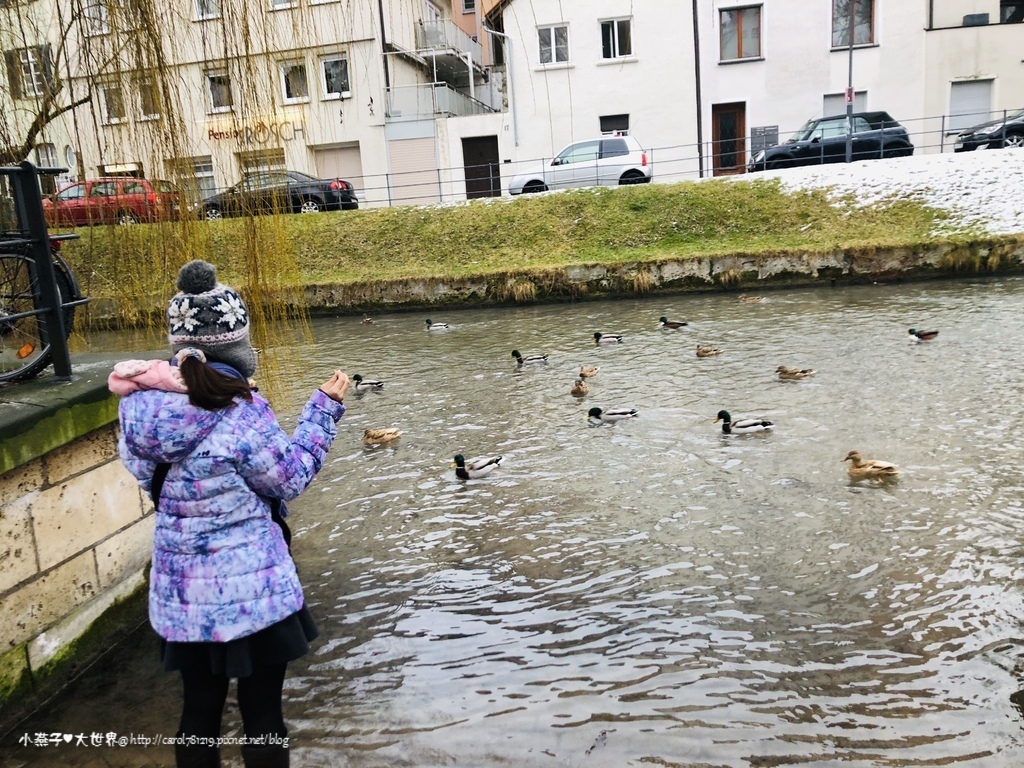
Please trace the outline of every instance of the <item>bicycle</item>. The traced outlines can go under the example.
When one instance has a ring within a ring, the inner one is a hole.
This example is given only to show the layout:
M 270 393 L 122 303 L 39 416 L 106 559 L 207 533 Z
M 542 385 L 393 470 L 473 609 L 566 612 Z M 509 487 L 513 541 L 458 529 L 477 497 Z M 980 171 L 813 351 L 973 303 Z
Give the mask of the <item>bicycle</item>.
M 48 235 L 43 213 L 38 176 L 42 174 L 61 172 L 65 169 L 37 168 L 26 161 L 16 167 L 0 167 L 4 181 L 3 192 L 7 193 L 7 181 L 10 180 L 11 194 L 0 197 L 0 383 L 19 381 L 36 376 L 52 362 L 60 379 L 70 379 L 70 363 L 67 351 L 67 340 L 73 327 L 75 307 L 90 300 L 83 296 L 71 268 L 59 255 L 61 242 L 79 237 L 73 234 Z

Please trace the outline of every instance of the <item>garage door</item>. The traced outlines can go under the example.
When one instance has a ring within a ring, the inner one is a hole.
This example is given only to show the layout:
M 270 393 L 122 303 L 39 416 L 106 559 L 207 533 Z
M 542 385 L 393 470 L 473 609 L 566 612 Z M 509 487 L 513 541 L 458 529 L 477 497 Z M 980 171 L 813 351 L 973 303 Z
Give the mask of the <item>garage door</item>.
M 317 175 L 321 178 L 330 179 L 339 178 L 348 181 L 354 185 L 361 201 L 366 199 L 367 186 L 363 176 L 360 149 L 356 146 L 314 150 L 314 158 Z
M 421 204 L 439 201 L 439 178 L 434 137 L 424 138 L 393 140 L 388 142 L 390 166 L 389 184 L 391 189 L 391 200 L 397 204 Z
M 967 128 L 989 120 L 992 98 L 992 80 L 978 80 L 951 83 L 949 130 L 957 130 Z

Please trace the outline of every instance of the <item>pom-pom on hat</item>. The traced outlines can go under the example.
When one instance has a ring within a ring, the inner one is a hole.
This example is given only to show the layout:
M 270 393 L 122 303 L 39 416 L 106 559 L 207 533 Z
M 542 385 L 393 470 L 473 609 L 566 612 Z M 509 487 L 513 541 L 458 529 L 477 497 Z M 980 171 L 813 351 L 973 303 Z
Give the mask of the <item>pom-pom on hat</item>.
M 203 260 L 194 260 L 182 266 L 177 278 L 178 293 L 171 299 L 167 312 L 170 346 L 175 353 L 186 346 L 203 350 L 209 361 L 227 363 L 248 379 L 255 373 L 256 356 L 250 342 L 249 325 L 247 308 L 237 292 L 217 281 L 215 266 Z

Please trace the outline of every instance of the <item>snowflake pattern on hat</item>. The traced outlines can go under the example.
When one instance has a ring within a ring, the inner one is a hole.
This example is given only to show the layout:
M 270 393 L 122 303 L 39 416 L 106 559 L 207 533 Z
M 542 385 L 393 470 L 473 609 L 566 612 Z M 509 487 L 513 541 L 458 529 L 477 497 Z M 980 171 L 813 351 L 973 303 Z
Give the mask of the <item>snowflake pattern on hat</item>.
M 188 299 L 186 298 L 180 301 L 172 301 L 168 309 L 168 318 L 172 332 L 176 331 L 183 327 L 187 332 L 191 332 L 199 323 L 195 317 L 198 312 L 198 308 L 190 308 Z

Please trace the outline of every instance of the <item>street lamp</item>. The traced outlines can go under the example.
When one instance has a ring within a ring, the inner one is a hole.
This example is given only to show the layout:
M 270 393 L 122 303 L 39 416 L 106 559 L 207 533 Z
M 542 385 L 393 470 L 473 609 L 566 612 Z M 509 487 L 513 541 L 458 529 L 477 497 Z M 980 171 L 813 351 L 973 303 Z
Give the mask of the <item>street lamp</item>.
M 850 5 L 850 12 L 848 24 L 849 30 L 848 75 L 848 86 L 846 92 L 846 133 L 845 162 L 849 164 L 852 160 L 852 118 L 854 103 L 853 74 L 853 55 L 855 32 L 855 10 L 857 0 L 848 0 Z

